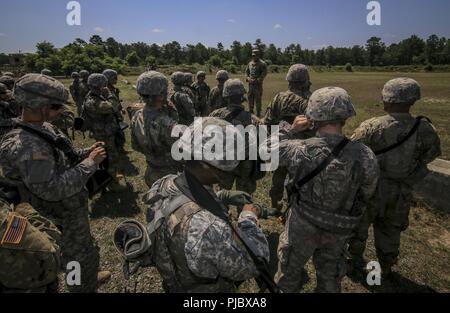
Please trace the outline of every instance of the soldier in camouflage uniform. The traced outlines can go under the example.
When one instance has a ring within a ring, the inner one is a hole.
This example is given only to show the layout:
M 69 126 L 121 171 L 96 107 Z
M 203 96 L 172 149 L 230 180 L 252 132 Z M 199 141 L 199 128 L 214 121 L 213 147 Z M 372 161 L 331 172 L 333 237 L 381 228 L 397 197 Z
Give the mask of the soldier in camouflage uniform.
M 85 187 L 88 180 L 96 171 L 98 166 L 106 157 L 106 152 L 102 147 L 102 143 L 96 143 L 90 149 L 77 150 L 78 158 L 82 160 L 79 164 L 73 164 L 64 153 L 33 132 L 18 127 L 9 131 L 3 138 L 0 145 L 0 162 L 5 178 L 18 188 L 21 200 L 30 204 L 44 217 L 49 219 L 62 230 L 62 266 L 65 270 L 68 263 L 74 261 L 79 262 L 81 269 L 81 286 L 67 286 L 68 290 L 74 292 L 92 292 L 96 291 L 99 262 L 98 249 L 91 234 L 88 216 L 88 193 Z M 38 74 L 28 74 L 18 80 L 13 96 L 23 106 L 23 111 L 21 121 L 26 125 L 39 131 L 68 140 L 57 128 L 48 123 L 58 117 L 64 104 L 68 98 L 68 93 L 62 84 L 53 78 Z M 101 272 L 100 276 L 109 274 Z
M 209 97 L 209 111 L 212 112 L 218 109 L 222 108 L 226 106 L 226 103 L 223 97 L 223 89 L 225 82 L 229 79 L 229 75 L 227 71 L 223 70 L 221 70 L 216 73 L 216 80 L 218 81 L 218 85 L 211 90 Z
M 4 84 L 0 83 L 0 120 L 8 119 L 17 117 L 20 113 L 17 103 L 13 100 L 11 91 L 7 88 Z
M 2 199 L 0 199 L 0 239 L 4 238 L 0 242 L 0 293 L 22 293 L 24 292 L 33 293 L 56 292 L 58 287 L 57 276 L 60 266 L 60 232 L 49 220 L 41 216 L 28 204 L 20 204 L 11 210 L 10 205 Z
M 345 90 L 335 87 L 328 87 L 316 91 L 310 98 L 306 115 L 297 117 L 291 126 L 285 122 L 280 123 L 279 148 L 280 166 L 286 166 L 294 184 L 308 175 L 327 159 L 338 146 L 343 147 L 337 156 L 331 159 L 322 171 L 301 186 L 296 186 L 290 196 L 290 206 L 285 229 L 281 236 L 278 248 L 279 264 L 275 280 L 284 292 L 298 292 L 304 283 L 306 274 L 304 267 L 312 256 L 317 276 L 317 292 L 340 292 L 341 280 L 345 273 L 344 250 L 351 233 L 357 226 L 365 210 L 366 204 L 375 191 L 379 171 L 375 156 L 369 148 L 358 142 L 351 142 L 342 135 L 342 129 L 346 120 L 356 114 L 350 98 Z M 316 137 L 304 140 L 291 137 L 297 132 L 309 130 L 312 121 L 317 132 Z
M 9 76 L 5 75 L 4 75 L 0 77 L 0 83 L 4 84 L 8 89 L 8 90 L 12 91 L 14 87 L 15 81 L 14 77 Z
M 164 75 L 155 71 L 151 71 L 142 74 L 138 79 L 137 84 L 137 91 L 142 100 L 145 104 L 144 108 L 139 110 L 133 114 L 131 125 L 131 142 L 133 149 L 144 154 L 147 162 L 147 169 L 145 175 L 145 182 L 150 188 L 156 180 L 170 174 L 176 174 L 181 168 L 179 163 L 173 160 L 171 154 L 171 150 L 174 140 L 171 136 L 172 128 L 177 124 L 178 116 L 177 112 L 175 108 L 167 105 L 167 96 L 168 82 Z
M 195 115 L 195 110 L 194 103 L 191 97 L 187 91 L 187 87 L 185 85 L 185 77 L 184 73 L 180 72 L 174 72 L 171 76 L 171 80 L 174 86 L 169 97 L 170 102 L 175 106 L 178 112 L 179 118 L 179 123 L 185 125 L 189 125 L 193 122 Z
M 117 145 L 116 146 L 115 138 L 120 129 L 119 124 L 115 115 L 116 111 L 116 107 L 114 106 L 115 96 L 111 94 L 107 86 L 107 79 L 103 74 L 96 73 L 89 75 L 88 84 L 90 89 L 83 106 L 83 113 L 87 127 L 96 141 L 105 143 L 105 148 L 108 153 L 108 162 L 109 166 L 108 171 L 115 180 L 108 188 L 112 191 L 119 191 L 123 187 L 118 183 L 121 178 L 120 169 L 120 158 Z
M 230 79 L 225 82 L 223 92 L 223 96 L 227 104 L 227 106 L 212 112 L 210 116 L 222 119 L 236 126 L 241 124 L 244 128 L 250 125 L 258 126 L 260 122 L 258 118 L 247 111 L 245 109 L 242 103 L 246 92 L 244 85 L 239 79 Z M 235 181 L 236 181 L 236 189 L 252 194 L 256 191 L 256 180 L 252 176 L 257 162 L 250 160 L 242 160 L 234 172 L 235 176 L 229 175 L 227 176 L 228 180 L 222 183 L 221 187 L 228 190 L 231 190 Z M 248 150 L 248 141 L 245 146 Z
M 249 84 L 249 94 L 248 92 L 249 109 L 251 113 L 254 113 L 254 107 L 256 102 L 256 113 L 259 118 L 261 115 L 262 102 L 263 88 L 263 83 L 265 78 L 267 74 L 267 66 L 265 62 L 259 58 L 260 51 L 256 49 L 252 51 L 252 60 L 248 65 L 245 72 L 246 74 L 246 80 Z
M 399 146 L 383 153 L 379 151 L 394 145 L 408 134 L 417 121 L 410 113 L 411 106 L 421 98 L 420 86 L 415 80 L 408 78 L 398 78 L 387 82 L 382 92 L 382 97 L 387 115 L 370 119 L 362 123 L 356 130 L 352 139 L 368 145 L 376 153 L 381 172 L 381 176 L 375 196 L 371 202 L 363 220 L 351 241 L 349 249 L 352 257 L 353 269 L 360 272 L 365 264 L 363 255 L 368 235 L 368 228 L 373 224 L 376 250 L 384 278 L 391 278 L 391 268 L 398 260 L 401 233 L 407 229 L 409 223 L 408 218 L 413 197 L 412 193 L 414 185 L 422 180 L 428 173 L 427 164 L 431 162 L 441 154 L 440 141 L 436 130 L 428 120 L 422 119 L 415 133 L 405 142 Z
M 108 82 L 107 88 L 109 89 L 111 97 L 109 98 L 115 109 L 115 115 L 117 120 L 119 124 L 124 122 L 122 101 L 120 98 L 120 90 L 117 88 L 115 86 L 118 80 L 118 73 L 114 70 L 110 69 L 106 69 L 102 74 L 107 78 Z M 124 147 L 126 140 L 124 131 L 120 128 L 116 135 L 115 139 L 116 145 L 123 154 L 124 151 Z
M 73 80 L 69 88 L 70 93 L 76 105 L 77 109 L 77 116 L 81 116 L 82 105 L 83 105 L 84 100 L 81 96 L 80 91 L 80 77 L 79 73 L 75 72 L 71 73 L 71 77 Z
M 310 79 L 307 67 L 301 64 L 294 64 L 289 70 L 286 79 L 289 83 L 289 90 L 277 94 L 269 105 L 264 118 L 264 123 L 269 126 L 272 125 L 279 125 L 283 120 L 291 125 L 297 116 L 305 114 L 310 94 Z M 272 207 L 281 212 L 283 205 L 284 184 L 288 173 L 286 167 L 280 167 L 273 173 L 272 182 L 272 186 L 269 193 L 272 203 Z M 302 132 L 298 134 L 298 139 L 304 139 L 314 136 L 313 132 Z
M 79 116 L 81 116 L 83 105 L 90 90 L 88 84 L 89 72 L 85 70 L 81 70 L 79 73 L 81 80 L 79 84 L 79 100 L 81 104 L 80 111 L 78 112 Z
M 208 99 L 210 92 L 210 88 L 205 81 L 206 79 L 206 73 L 202 71 L 199 71 L 196 76 L 196 81 L 191 85 L 191 89 L 195 92 L 196 104 L 196 116 L 206 116 L 210 113 L 208 106 Z
M 199 183 L 205 186 L 205 190 L 227 212 L 225 203 L 234 204 L 234 195 L 223 193 L 215 194 L 212 186 L 235 169 L 239 163 L 235 155 L 233 159 L 221 160 L 215 160 L 188 161 L 185 172 L 179 175 L 169 175 L 156 182 L 144 198 L 146 203 L 151 204 L 146 218 L 151 223 L 146 227 L 140 227 L 145 234 L 151 228 L 151 250 L 146 242 L 139 243 L 142 249 L 135 252 L 136 257 L 143 259 L 150 257 L 162 277 L 164 290 L 170 293 L 182 292 L 186 293 L 230 293 L 236 291 L 236 283 L 258 276 L 258 271 L 243 245 L 236 237 L 228 224 L 195 202 L 192 195 L 199 191 L 190 189 L 186 179 L 187 172 L 197 179 Z M 258 225 L 259 210 L 250 204 L 245 206 L 237 222 L 237 227 L 245 241 L 253 246 L 255 254 L 265 261 L 269 262 L 269 247 L 263 232 Z M 204 118 L 201 124 L 191 126 L 191 136 L 186 143 L 192 147 L 192 153 L 196 149 L 202 149 L 204 145 L 211 137 L 204 136 L 201 146 L 193 146 L 194 127 L 205 127 L 209 125 L 216 125 L 220 131 L 226 132 L 225 128 L 232 125 L 222 120 L 211 118 Z M 160 220 L 161 224 L 157 227 L 151 226 L 159 223 L 153 220 L 169 209 L 172 212 Z M 237 131 L 237 136 L 242 135 Z

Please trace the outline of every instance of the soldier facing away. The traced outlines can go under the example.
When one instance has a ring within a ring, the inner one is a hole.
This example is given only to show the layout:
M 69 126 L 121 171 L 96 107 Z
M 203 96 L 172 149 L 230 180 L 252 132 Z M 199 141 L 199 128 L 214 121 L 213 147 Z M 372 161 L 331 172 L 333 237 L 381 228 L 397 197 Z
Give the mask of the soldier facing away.
M 179 119 L 178 123 L 185 125 L 190 125 L 194 120 L 195 114 L 195 110 L 194 103 L 191 97 L 187 91 L 187 87 L 185 85 L 185 77 L 184 73 L 180 72 L 174 72 L 171 76 L 171 80 L 173 84 L 173 89 L 170 94 L 169 97 L 170 102 L 175 106 L 178 113 Z
M 142 264 L 154 264 L 162 277 L 164 290 L 171 293 L 180 292 L 212 293 L 217 292 L 226 293 L 235 292 L 237 283 L 258 276 L 258 270 L 242 243 L 234 234 L 232 229 L 226 221 L 211 212 L 209 207 L 197 201 L 199 192 L 203 192 L 201 199 L 209 198 L 219 206 L 222 213 L 227 214 L 225 203 L 233 204 L 233 196 L 228 193 L 216 195 L 211 187 L 235 169 L 239 162 L 235 156 L 226 160 L 208 160 L 190 161 L 181 175 L 169 175 L 157 181 L 145 197 L 145 201 L 150 205 L 147 216 L 149 227 L 140 227 L 144 234 L 141 238 L 151 238 L 151 249 L 147 240 L 139 240 L 140 250 L 124 252 L 134 260 L 142 260 Z M 250 204 L 245 206 L 238 219 L 237 226 L 242 238 L 253 247 L 255 255 L 268 262 L 269 252 L 267 240 L 258 225 L 259 210 Z M 203 149 L 205 143 L 211 137 L 203 136 L 201 146 L 195 146 L 193 136 L 196 127 L 217 126 L 225 133 L 225 127 L 230 124 L 222 120 L 211 118 L 204 118 L 201 125 L 191 125 L 191 137 L 187 143 L 194 149 Z M 135 239 L 119 227 L 116 239 L 116 243 L 123 247 L 119 239 L 125 237 L 126 240 Z M 198 181 L 201 191 L 190 184 L 189 179 Z M 131 246 L 125 242 L 125 247 Z
M 81 70 L 79 73 L 81 80 L 79 84 L 79 100 L 81 104 L 81 108 L 80 106 L 78 113 L 80 117 L 81 116 L 83 105 L 90 90 L 88 84 L 88 80 L 90 73 L 86 70 Z
M 376 252 L 381 266 L 383 278 L 392 278 L 391 274 L 392 266 L 396 264 L 398 259 L 401 233 L 407 229 L 409 223 L 408 219 L 412 200 L 412 193 L 414 185 L 421 181 L 429 172 L 427 165 L 441 154 L 440 141 L 435 128 L 426 118 L 415 118 L 410 113 L 411 108 L 421 97 L 420 85 L 414 80 L 409 78 L 397 78 L 386 83 L 382 92 L 382 97 L 387 115 L 370 119 L 362 123 L 354 132 L 353 139 L 367 145 L 376 153 L 381 172 L 381 177 L 375 194 L 362 221 L 350 243 L 349 249 L 355 273 L 362 271 L 365 264 L 363 257 L 370 225 L 373 223 Z
M 54 224 L 40 215 L 28 204 L 23 203 L 18 205 L 12 210 L 7 202 L 0 198 L 0 238 L 2 238 L 0 245 L 0 293 L 22 293 L 24 292 L 33 293 L 56 292 L 58 285 L 57 275 L 60 267 L 60 238 L 61 234 Z
M 61 248 L 62 252 L 62 266 L 64 270 L 69 262 L 76 261 L 81 265 L 81 286 L 66 286 L 70 292 L 96 292 L 98 275 L 103 278 L 110 274 L 106 272 L 98 273 L 99 261 L 98 249 L 91 234 L 88 215 L 88 193 L 85 186 L 90 177 L 96 172 L 98 165 L 107 157 L 101 143 L 97 143 L 88 149 L 76 150 L 71 148 L 80 162 L 75 163 L 62 149 L 54 146 L 38 134 L 43 133 L 71 144 L 68 138 L 54 126 L 49 123 L 61 114 L 62 108 L 68 97 L 68 93 L 61 83 L 50 77 L 38 74 L 27 74 L 17 81 L 13 96 L 23 106 L 23 112 L 20 121 L 34 132 L 21 127 L 16 127 L 9 131 L 3 138 L 0 145 L 0 162 L 5 177 L 18 188 L 21 200 L 31 204 L 43 217 L 47 218 L 62 230 Z
M 342 129 L 346 120 L 356 114 L 350 98 L 345 90 L 335 87 L 328 87 L 316 91 L 310 98 L 306 115 L 297 117 L 292 126 L 286 123 L 281 124 L 279 148 L 281 166 L 287 166 L 291 179 L 289 211 L 285 229 L 280 238 L 278 249 L 279 262 L 275 280 L 283 292 L 298 292 L 305 282 L 307 276 L 304 267 L 312 256 L 317 278 L 316 292 L 336 293 L 341 291 L 341 280 L 345 274 L 344 250 L 352 232 L 358 224 L 365 210 L 366 204 L 375 191 L 379 171 L 375 156 L 369 148 L 359 142 L 352 142 L 343 136 Z M 307 130 L 311 127 L 312 121 L 317 132 L 317 136 L 306 140 L 294 139 L 293 134 Z
M 74 72 L 70 75 L 73 80 L 70 86 L 69 85 L 69 90 L 73 100 L 74 100 L 77 110 L 78 117 L 79 116 L 81 116 L 82 105 L 83 105 L 84 100 L 81 96 L 80 85 L 80 76 L 78 72 Z
M 199 71 L 196 76 L 196 81 L 190 86 L 195 93 L 196 103 L 196 116 L 206 116 L 210 113 L 208 106 L 208 99 L 210 92 L 210 88 L 205 81 L 206 79 L 206 73 L 202 71 Z
M 211 90 L 209 97 L 209 111 L 212 112 L 218 109 L 222 108 L 226 106 L 226 103 L 223 97 L 223 89 L 225 82 L 229 79 L 229 75 L 227 71 L 223 70 L 221 70 L 216 73 L 216 79 L 218 83 L 218 85 Z
M 120 98 L 120 90 L 117 88 L 115 86 L 118 80 L 118 74 L 115 70 L 109 69 L 103 70 L 103 75 L 107 78 L 108 82 L 107 87 L 110 92 L 110 96 L 109 99 L 113 105 L 115 109 L 115 115 L 119 125 L 122 125 L 124 121 L 123 112 L 122 100 Z M 121 126 L 116 134 L 115 141 L 116 145 L 121 152 L 125 152 L 124 147 L 126 140 L 125 133 Z
M 267 66 L 265 62 L 260 59 L 260 52 L 257 48 L 252 51 L 252 59 L 248 65 L 246 69 L 246 80 L 249 85 L 248 99 L 249 103 L 249 109 L 252 114 L 254 113 L 254 107 L 256 103 L 256 116 L 261 117 L 262 102 L 263 88 L 263 84 L 264 80 L 267 75 Z
M 108 187 L 111 191 L 118 191 L 124 188 L 119 183 L 120 177 L 120 158 L 117 146 L 115 140 L 117 134 L 120 130 L 119 123 L 115 117 L 116 109 L 113 103 L 115 98 L 110 92 L 107 86 L 107 79 L 103 74 L 96 73 L 89 75 L 88 84 L 90 91 L 86 98 L 83 108 L 83 116 L 88 129 L 96 141 L 105 143 L 105 148 L 108 153 L 108 162 L 109 166 L 108 171 L 115 181 Z
M 288 71 L 286 78 L 289 84 L 289 90 L 277 94 L 269 105 L 264 118 L 264 123 L 269 126 L 272 125 L 278 125 L 283 121 L 292 124 L 295 118 L 300 115 L 305 115 L 309 97 L 310 97 L 310 79 L 308 70 L 306 66 L 301 64 L 294 64 Z M 285 167 L 280 167 L 273 173 L 272 182 L 272 186 L 269 193 L 271 199 L 272 207 L 281 212 L 283 205 L 283 201 L 284 185 L 288 172 Z M 312 132 L 302 132 L 298 134 L 299 139 L 305 139 L 314 135 Z
M 144 154 L 146 158 L 147 166 L 145 177 L 145 181 L 149 188 L 159 179 L 170 174 L 177 174 L 182 166 L 171 157 L 171 149 L 175 139 L 171 137 L 172 128 L 177 124 L 178 119 L 178 115 L 175 108 L 167 105 L 168 82 L 164 75 L 157 72 L 152 71 L 141 74 L 137 82 L 137 92 L 146 106 L 133 114 L 131 125 L 131 142 L 133 149 Z
M 260 122 L 258 118 L 247 111 L 245 109 L 242 103 L 246 92 L 244 85 L 239 79 L 228 79 L 225 83 L 223 91 L 223 97 L 227 103 L 227 106 L 212 112 L 210 116 L 222 119 L 234 125 L 234 126 L 241 125 L 245 128 L 250 125 L 258 126 Z M 222 181 L 221 187 L 228 190 L 232 190 L 235 180 L 236 182 L 236 189 L 252 194 L 256 191 L 256 179 L 251 175 L 255 172 L 256 161 L 248 160 L 243 160 L 234 171 L 234 175 L 227 175 L 227 180 Z M 246 146 L 246 151 L 248 151 L 249 146 L 249 142 L 247 139 Z

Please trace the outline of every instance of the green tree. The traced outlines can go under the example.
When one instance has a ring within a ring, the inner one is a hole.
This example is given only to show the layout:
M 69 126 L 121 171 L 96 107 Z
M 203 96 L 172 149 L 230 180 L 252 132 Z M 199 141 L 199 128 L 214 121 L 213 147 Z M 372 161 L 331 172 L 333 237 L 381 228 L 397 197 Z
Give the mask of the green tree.
M 136 52 L 134 51 L 130 53 L 126 56 L 126 61 L 128 65 L 133 66 L 138 66 L 140 64 L 140 60 Z

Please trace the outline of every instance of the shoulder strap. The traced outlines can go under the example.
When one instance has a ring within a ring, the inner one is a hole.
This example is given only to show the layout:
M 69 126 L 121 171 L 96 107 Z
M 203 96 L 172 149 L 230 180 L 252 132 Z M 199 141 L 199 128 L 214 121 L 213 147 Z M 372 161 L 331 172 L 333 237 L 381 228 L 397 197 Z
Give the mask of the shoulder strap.
M 376 155 L 380 155 L 388 152 L 393 150 L 397 148 L 403 144 L 407 141 L 415 134 L 418 129 L 420 125 L 421 120 L 424 119 L 428 121 L 430 123 L 432 123 L 431 120 L 424 116 L 417 116 L 416 120 L 414 125 L 407 135 L 396 143 L 392 145 L 382 149 L 374 152 Z
M 149 223 L 147 227 L 147 229 L 150 236 L 152 234 L 159 229 L 162 224 L 164 219 L 168 217 L 185 204 L 192 201 L 191 199 L 186 196 L 182 193 L 181 194 L 177 196 L 172 200 L 170 202 L 168 206 L 160 210 L 157 210 L 153 218 Z
M 322 161 L 316 168 L 304 177 L 296 182 L 288 185 L 287 188 L 289 194 L 293 194 L 295 192 L 299 192 L 300 188 L 304 185 L 310 181 L 325 169 L 331 162 L 333 160 L 338 157 L 341 152 L 350 141 L 349 139 L 345 137 L 331 152 L 329 156 Z

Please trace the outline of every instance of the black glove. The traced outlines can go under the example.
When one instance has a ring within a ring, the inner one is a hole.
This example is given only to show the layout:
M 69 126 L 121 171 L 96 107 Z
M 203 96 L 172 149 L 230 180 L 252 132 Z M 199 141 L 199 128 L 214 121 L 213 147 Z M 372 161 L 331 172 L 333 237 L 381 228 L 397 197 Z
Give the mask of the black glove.
M 240 207 L 245 205 L 246 204 L 251 204 L 252 202 L 252 198 L 248 193 L 240 191 L 239 191 L 220 190 L 217 194 L 218 198 L 227 206 L 231 205 Z

